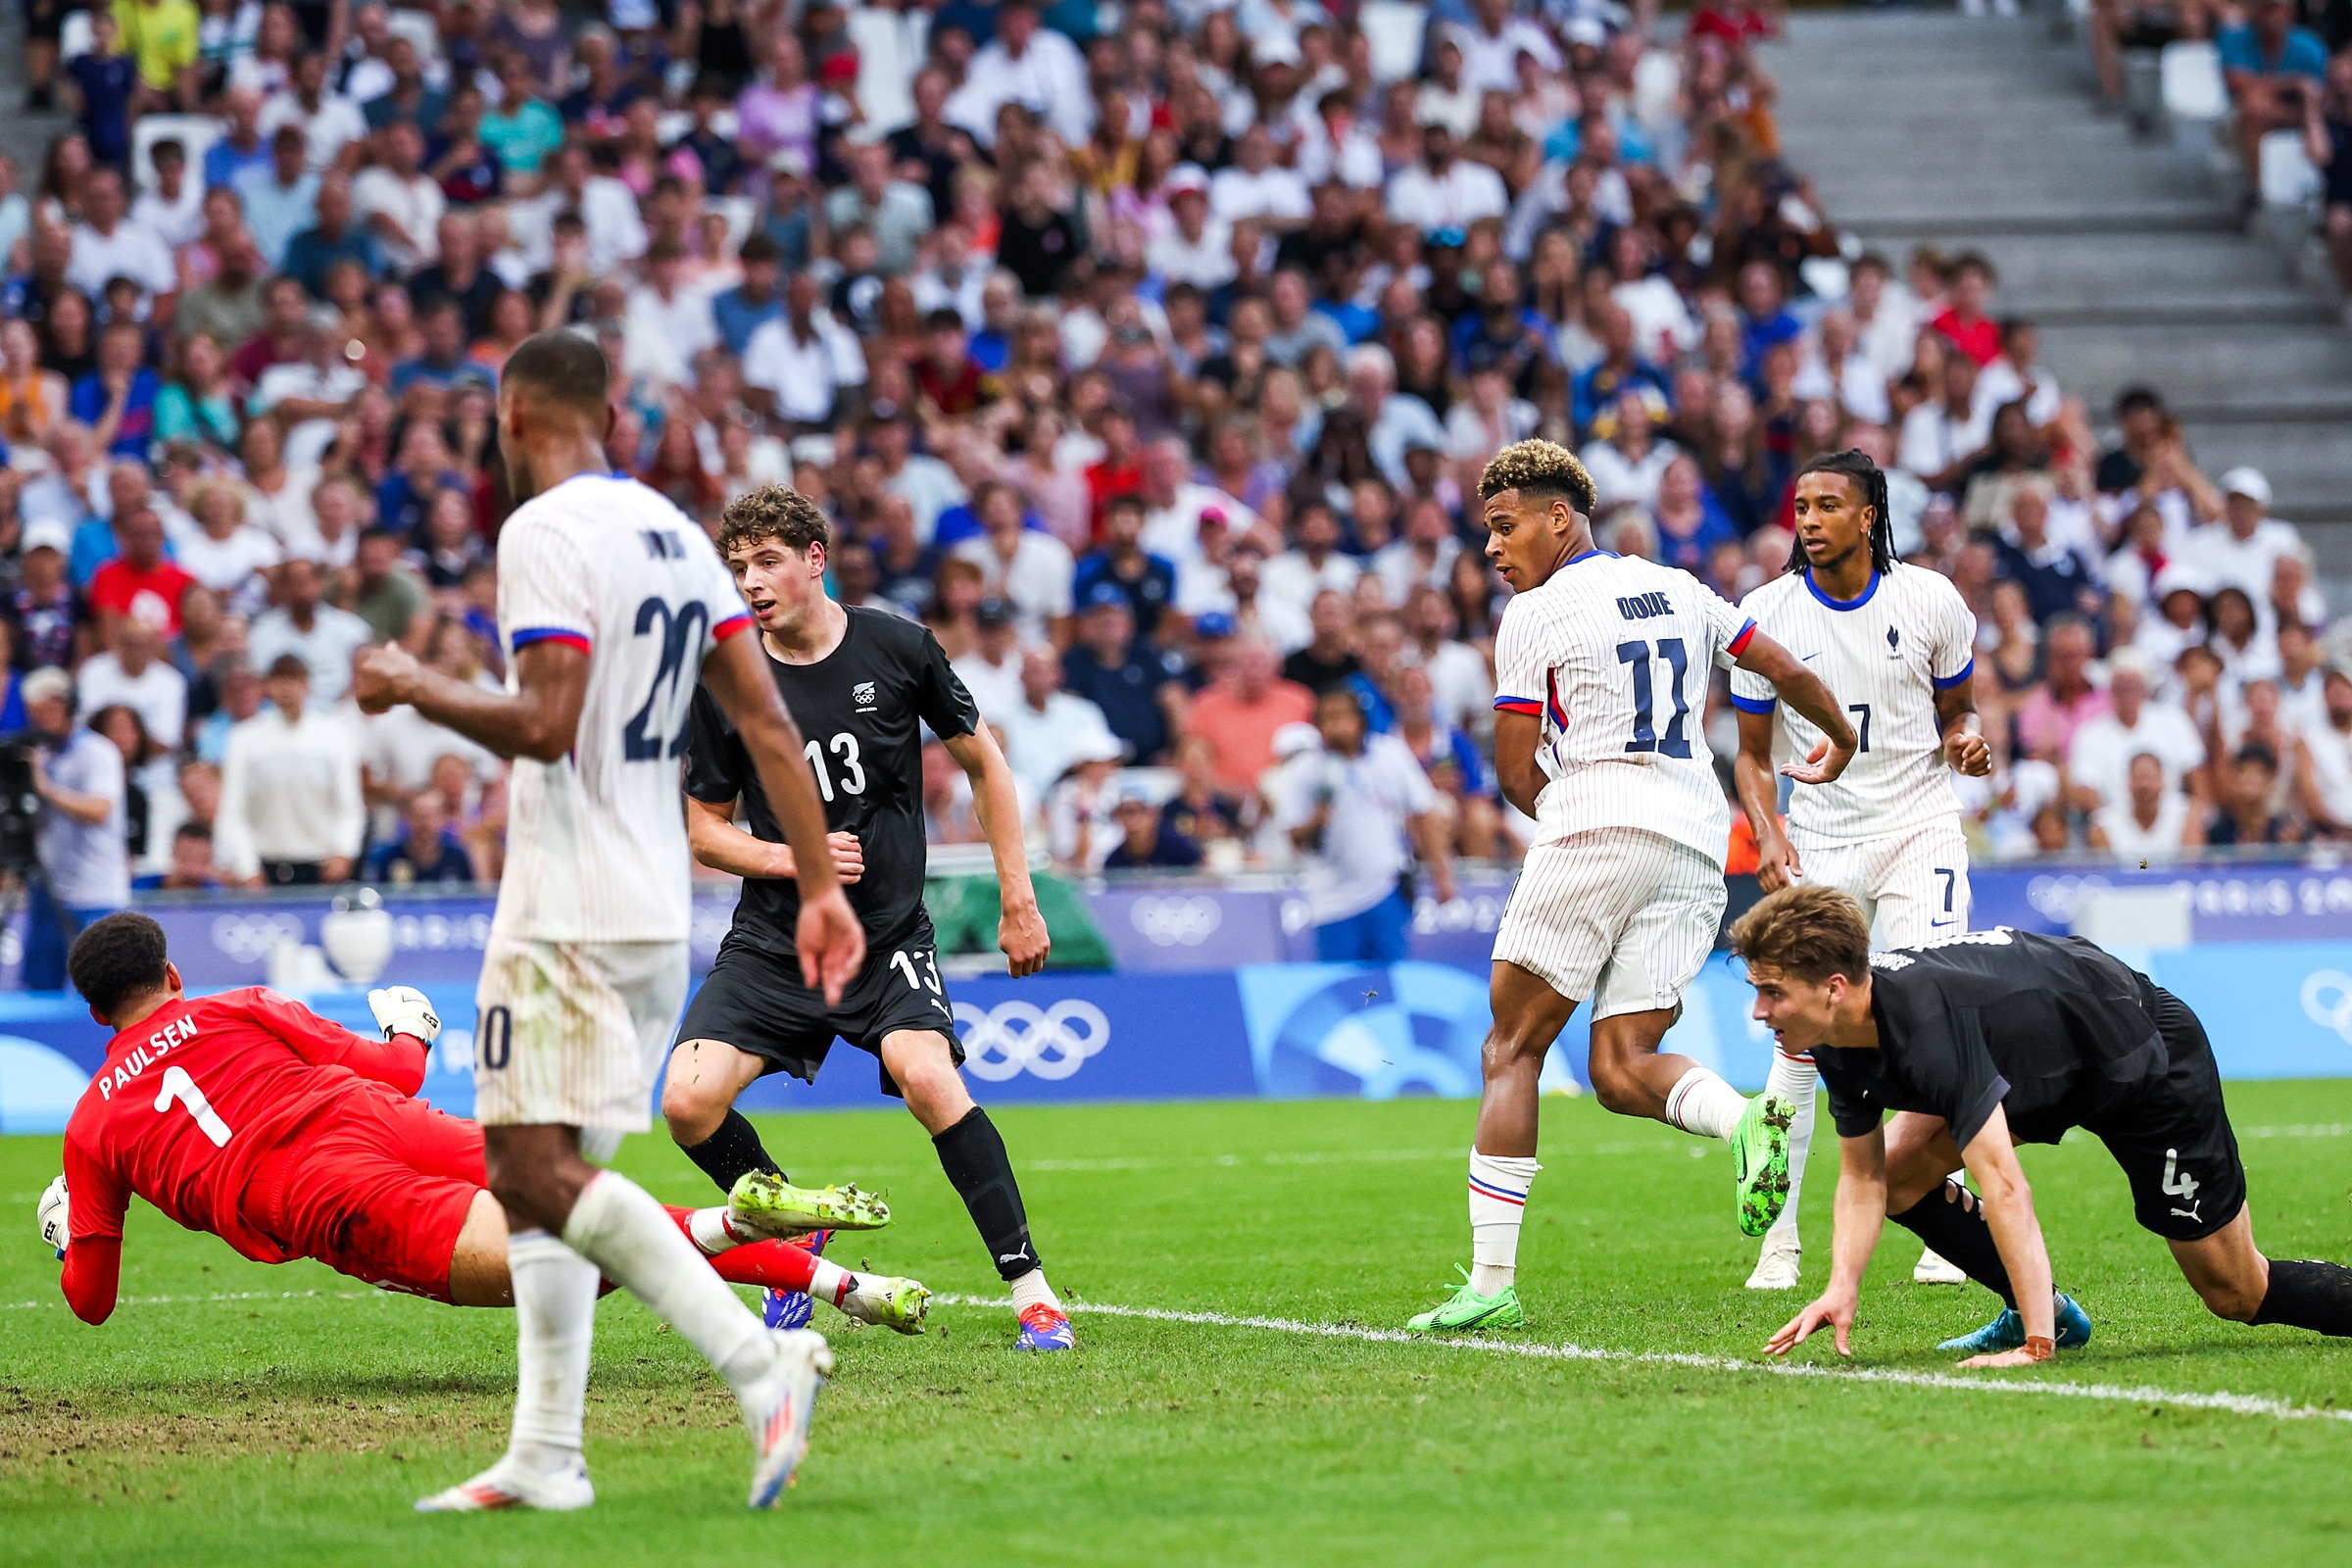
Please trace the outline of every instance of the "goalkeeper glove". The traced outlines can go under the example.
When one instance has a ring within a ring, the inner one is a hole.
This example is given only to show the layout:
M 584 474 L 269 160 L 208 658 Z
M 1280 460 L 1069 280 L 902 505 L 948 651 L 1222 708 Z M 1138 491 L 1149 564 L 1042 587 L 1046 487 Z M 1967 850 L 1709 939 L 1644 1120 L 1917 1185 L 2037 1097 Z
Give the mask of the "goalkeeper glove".
M 442 1024 L 425 994 L 412 987 L 397 986 L 369 991 L 367 1002 L 386 1040 L 402 1034 L 414 1036 L 430 1045 L 437 1039 Z
M 70 1204 L 66 1177 L 61 1174 L 50 1183 L 38 1200 L 36 1214 L 41 1239 L 62 1260 L 70 1236 Z

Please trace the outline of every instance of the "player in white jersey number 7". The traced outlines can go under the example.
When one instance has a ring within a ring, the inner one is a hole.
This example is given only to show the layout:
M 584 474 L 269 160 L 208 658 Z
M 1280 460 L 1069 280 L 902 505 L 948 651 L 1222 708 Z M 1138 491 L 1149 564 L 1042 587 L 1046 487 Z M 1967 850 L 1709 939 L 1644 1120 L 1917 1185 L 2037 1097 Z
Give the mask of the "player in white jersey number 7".
M 704 531 L 655 492 L 609 468 L 609 367 L 593 341 L 561 330 L 532 336 L 506 361 L 498 393 L 499 436 L 516 508 L 499 535 L 499 625 L 512 654 L 509 690 L 489 692 L 427 668 L 396 646 L 367 651 L 355 662 L 353 695 L 371 713 L 401 703 L 514 760 L 509 860 L 483 959 L 475 1080 L 489 1188 L 507 1212 L 521 1386 L 508 1453 L 483 1474 L 420 1501 L 424 1511 L 584 1507 L 593 1497 L 580 1447 L 598 1272 L 628 1289 L 708 1358 L 736 1394 L 756 1450 L 750 1502 L 772 1504 L 806 1449 L 812 1400 L 832 1358 L 821 1335 L 768 1331 L 720 1281 L 652 1197 L 621 1174 L 590 1164 L 650 1124 L 652 1076 L 685 995 L 691 903 L 685 831 L 676 799 L 679 755 L 697 673 L 739 731 L 794 853 L 801 897 L 796 945 L 805 979 L 835 1001 L 862 963 L 865 938 L 836 876 L 815 783 L 732 581 Z
M 1740 1229 L 1760 1237 L 1777 1216 L 1787 1189 L 1790 1102 L 1762 1094 L 1750 1102 L 1710 1069 L 1658 1048 L 1714 943 L 1725 905 L 1723 870 L 1731 819 L 1702 726 L 1712 669 L 1735 666 L 1761 676 L 1825 737 L 1810 757 L 1782 770 L 1808 787 L 1838 779 L 1858 743 L 1830 688 L 1805 665 L 1690 573 L 1596 550 L 1591 532 L 1593 483 L 1570 452 L 1534 439 L 1505 448 L 1486 468 L 1479 486 L 1491 561 L 1515 591 L 1497 632 L 1495 767 L 1505 798 L 1537 820 L 1538 832 L 1495 937 L 1482 1097 L 1468 1183 L 1475 1268 L 1447 1302 L 1410 1320 L 1416 1333 L 1514 1327 L 1525 1322 L 1514 1285 L 1517 1238 L 1537 1161 L 1541 1066 L 1573 1010 L 1592 999 L 1590 1077 L 1603 1106 L 1732 1143 Z

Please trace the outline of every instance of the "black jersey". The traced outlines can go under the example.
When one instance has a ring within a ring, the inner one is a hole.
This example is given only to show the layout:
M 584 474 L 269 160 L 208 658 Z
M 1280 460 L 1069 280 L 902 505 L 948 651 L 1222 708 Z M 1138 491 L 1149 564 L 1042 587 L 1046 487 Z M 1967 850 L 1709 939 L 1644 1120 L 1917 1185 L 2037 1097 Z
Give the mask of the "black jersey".
M 971 734 L 979 723 L 975 705 L 931 632 L 917 622 L 865 608 L 849 608 L 843 640 L 827 657 L 809 665 L 767 661 L 787 708 L 801 730 L 830 829 L 855 834 L 863 852 L 863 876 L 845 890 L 873 946 L 901 943 L 922 926 L 926 849 L 921 798 L 921 725 L 946 738 Z M 779 844 L 783 836 L 739 736 L 706 687 L 693 698 L 685 774 L 685 791 L 698 800 L 721 806 L 741 798 L 751 833 Z M 794 955 L 799 884 L 791 879 L 748 879 L 744 885 L 730 940 L 782 956 Z
M 1948 1121 L 1955 1142 L 1965 1149 L 2000 1104 L 2016 1141 L 2054 1143 L 2069 1129 L 2124 1105 L 2166 1074 L 2167 1050 L 2152 1012 L 2153 986 L 2143 977 L 2085 940 L 1998 929 L 1957 935 L 1925 947 L 1873 954 L 1873 1011 L 1880 1032 L 1877 1050 L 1816 1047 L 1811 1054 L 1826 1082 L 1838 1133 L 1845 1137 L 1865 1136 L 1891 1109 L 1933 1114 Z

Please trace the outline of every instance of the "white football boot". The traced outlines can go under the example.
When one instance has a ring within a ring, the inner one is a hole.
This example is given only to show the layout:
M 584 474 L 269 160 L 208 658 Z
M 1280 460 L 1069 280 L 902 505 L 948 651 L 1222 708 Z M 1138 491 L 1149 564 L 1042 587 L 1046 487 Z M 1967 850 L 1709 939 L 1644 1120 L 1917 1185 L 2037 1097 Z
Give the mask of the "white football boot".
M 1912 1272 L 1913 1283 L 1933 1285 L 1966 1285 L 1970 1278 L 1959 1268 L 1931 1250 L 1924 1250 Z
M 547 1511 L 569 1511 L 589 1507 L 595 1499 L 584 1462 L 575 1462 L 571 1468 L 549 1476 L 517 1463 L 510 1454 L 476 1477 L 419 1500 L 414 1505 L 417 1512 L 463 1512 L 526 1508 Z
M 756 1509 L 771 1508 L 794 1480 L 798 1465 L 807 1452 L 815 1397 L 835 1362 L 824 1336 L 809 1330 L 770 1331 L 776 1353 L 769 1372 L 738 1393 L 744 1419 L 757 1450 L 748 1505 Z
M 1794 1226 L 1776 1226 L 1763 1241 L 1755 1268 L 1745 1283 L 1747 1290 L 1778 1291 L 1793 1289 L 1798 1285 L 1801 1253 L 1800 1240 Z

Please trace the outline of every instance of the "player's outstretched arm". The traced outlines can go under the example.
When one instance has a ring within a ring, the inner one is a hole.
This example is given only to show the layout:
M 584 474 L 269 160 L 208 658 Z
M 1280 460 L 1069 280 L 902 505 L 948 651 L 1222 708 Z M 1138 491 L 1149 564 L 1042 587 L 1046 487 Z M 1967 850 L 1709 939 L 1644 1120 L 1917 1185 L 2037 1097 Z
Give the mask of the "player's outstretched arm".
M 1963 1163 L 1976 1184 L 1985 1219 L 2011 1282 L 2028 1344 L 2015 1350 L 1973 1357 L 1959 1364 L 1968 1368 L 2024 1365 L 2047 1359 L 2054 1353 L 2055 1314 L 2052 1273 L 2045 1243 L 2002 1107 L 1996 1105 L 1984 1126 L 1962 1151 Z
M 1011 771 L 989 726 L 980 723 L 968 734 L 942 738 L 948 752 L 971 781 L 975 810 L 991 849 L 1001 892 L 1000 945 L 1011 975 L 1019 978 L 1041 970 L 1050 953 L 1050 936 L 1038 906 L 1029 870 L 1017 790 Z
M 1738 713 L 1739 747 L 1733 765 L 1736 793 L 1758 845 L 1759 858 L 1757 873 L 1762 891 L 1771 894 L 1802 875 L 1798 856 L 1779 824 L 1777 783 L 1771 759 L 1774 713 L 1757 714 L 1741 710 Z
M 1841 1172 L 1835 1202 L 1832 1274 L 1824 1293 L 1774 1335 L 1765 1348 L 1770 1354 L 1783 1355 L 1825 1324 L 1832 1326 L 1837 1353 L 1850 1357 L 1850 1333 L 1858 1307 L 1860 1283 L 1881 1235 L 1886 1213 L 1886 1166 L 1884 1128 L 1880 1127 L 1859 1138 L 1841 1138 Z
M 793 855 L 803 901 L 795 939 L 805 983 L 822 990 L 829 1004 L 838 1004 L 844 989 L 862 964 L 866 948 L 863 930 L 841 888 L 826 841 L 826 822 L 815 783 L 803 752 L 802 738 L 769 674 L 759 637 L 736 637 L 717 643 L 703 662 L 703 682 L 737 731 Z
M 796 862 L 789 846 L 762 840 L 734 822 L 735 802 L 709 803 L 691 794 L 686 797 L 686 819 L 690 850 L 699 864 L 740 877 L 775 880 L 791 879 L 796 875 Z M 862 879 L 862 849 L 855 835 L 841 830 L 826 834 L 838 879 L 848 885 Z
M 1826 739 L 1804 762 L 1785 764 L 1780 771 L 1797 782 L 1807 784 L 1827 783 L 1838 778 L 1857 751 L 1857 737 L 1833 694 L 1817 674 L 1775 640 L 1758 630 L 1749 639 L 1736 663 L 1771 682 L 1779 698 L 1819 729 Z
M 573 750 L 590 671 L 590 655 L 576 644 L 550 638 L 527 644 L 515 653 L 513 665 L 516 691 L 491 691 L 429 667 L 395 643 L 363 650 L 354 660 L 352 691 L 363 712 L 379 713 L 399 705 L 414 706 L 424 717 L 455 730 L 504 758 L 527 758 L 551 763 Z
M 1977 707 L 1973 696 L 1973 675 L 1965 675 L 1953 685 L 1936 690 L 1936 709 L 1943 755 L 1949 766 L 1966 776 L 1986 777 L 1991 771 L 1991 749 L 1982 734 Z
M 1494 759 L 1498 786 L 1508 803 L 1530 817 L 1536 816 L 1536 802 L 1546 782 L 1536 759 L 1542 735 L 1542 715 L 1499 710 L 1495 712 Z

